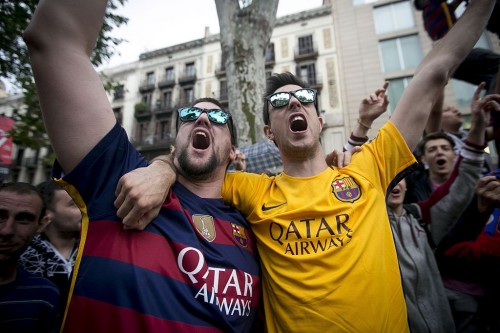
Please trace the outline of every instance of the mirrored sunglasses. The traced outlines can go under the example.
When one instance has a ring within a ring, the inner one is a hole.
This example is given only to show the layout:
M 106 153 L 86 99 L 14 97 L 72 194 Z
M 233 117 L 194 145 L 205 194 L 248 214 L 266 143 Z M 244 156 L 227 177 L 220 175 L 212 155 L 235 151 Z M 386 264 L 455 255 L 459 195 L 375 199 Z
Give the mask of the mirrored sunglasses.
M 207 113 L 208 117 L 210 121 L 216 124 L 222 125 L 226 124 L 231 116 L 229 113 L 220 109 L 203 109 L 196 107 L 185 107 L 178 109 L 179 119 L 184 122 L 188 122 L 197 120 L 203 112 Z
M 292 96 L 293 96 L 303 104 L 312 103 L 316 101 L 317 92 L 315 89 L 305 88 L 294 91 L 286 92 L 278 92 L 268 96 L 266 98 L 274 108 L 280 108 L 288 105 L 290 101 Z

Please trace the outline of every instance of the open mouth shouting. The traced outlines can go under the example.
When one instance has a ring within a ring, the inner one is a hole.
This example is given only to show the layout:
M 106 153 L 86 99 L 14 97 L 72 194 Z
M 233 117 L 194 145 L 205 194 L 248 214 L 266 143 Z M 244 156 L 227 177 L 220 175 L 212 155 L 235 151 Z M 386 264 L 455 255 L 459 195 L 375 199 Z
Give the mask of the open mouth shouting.
M 401 194 L 401 189 L 399 187 L 395 187 L 391 192 L 391 196 L 395 198 L 399 197 Z
M 306 119 L 302 113 L 297 113 L 290 114 L 289 121 L 289 126 L 290 130 L 294 133 L 299 133 L 304 132 L 307 130 L 308 124 Z
M 447 162 L 448 161 L 444 158 L 438 158 L 436 161 L 436 165 L 439 167 L 445 166 L 445 165 Z
M 200 128 L 198 128 L 194 130 L 192 137 L 192 147 L 198 150 L 203 150 L 207 149 L 210 145 L 210 139 L 208 133 L 204 130 Z

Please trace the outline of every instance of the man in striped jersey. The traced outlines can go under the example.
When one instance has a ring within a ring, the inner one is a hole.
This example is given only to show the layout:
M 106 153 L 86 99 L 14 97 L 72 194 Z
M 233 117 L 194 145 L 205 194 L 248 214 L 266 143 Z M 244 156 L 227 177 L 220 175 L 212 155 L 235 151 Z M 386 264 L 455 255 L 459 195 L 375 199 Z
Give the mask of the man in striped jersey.
M 91 65 L 90 56 L 101 26 L 108 0 L 41 0 L 25 33 L 46 128 L 57 157 L 53 175 L 72 197 L 82 212 L 82 232 L 62 331 L 71 333 L 128 332 L 248 332 L 253 329 L 260 302 L 260 269 L 254 238 L 246 221 L 239 212 L 222 201 L 221 190 L 226 169 L 235 157 L 236 136 L 230 115 L 215 99 L 203 98 L 178 111 L 178 130 L 174 163 L 180 173 L 157 218 L 141 233 L 125 230 L 114 206 L 115 190 L 119 178 L 125 173 L 148 164 L 130 143 L 126 133 L 116 120 L 99 76 Z

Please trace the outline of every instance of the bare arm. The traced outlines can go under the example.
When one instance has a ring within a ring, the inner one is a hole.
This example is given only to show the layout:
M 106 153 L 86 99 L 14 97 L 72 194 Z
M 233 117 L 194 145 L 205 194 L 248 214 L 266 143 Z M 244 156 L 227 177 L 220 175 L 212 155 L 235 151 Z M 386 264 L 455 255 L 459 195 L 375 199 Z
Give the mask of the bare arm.
M 452 177 L 441 187 L 432 193 L 431 197 L 426 201 L 418 203 L 421 208 L 423 219 L 430 223 L 430 227 L 433 240 L 436 244 L 440 242 L 445 235 L 451 230 L 465 210 L 472 198 L 475 186 L 480 176 L 484 158 L 484 154 L 483 150 L 485 143 L 484 133 L 490 111 L 497 110 L 500 106 L 495 100 L 500 98 L 498 95 L 488 95 L 481 99 L 479 94 L 485 85 L 483 81 L 477 88 L 473 96 L 471 107 L 471 128 L 466 139 L 465 144 L 460 153 L 463 158 L 458 167 L 458 175 Z
M 117 197 L 114 204 L 117 209 L 117 215 L 121 218 L 125 229 L 134 229 L 143 230 L 158 214 L 166 198 L 171 187 L 175 183 L 176 175 L 172 155 L 162 155 L 152 161 L 148 167 L 138 168 L 122 176 L 119 181 L 115 193 Z
M 389 82 L 386 81 L 381 88 L 379 88 L 367 98 L 363 99 L 360 104 L 358 113 L 359 113 L 358 123 L 353 132 L 354 135 L 359 137 L 363 136 L 367 136 L 368 131 L 375 120 L 386 111 L 388 106 L 389 102 L 386 92 L 389 85 Z
M 489 116 L 491 112 L 496 112 L 500 111 L 500 94 L 490 94 L 481 99 L 480 96 L 481 91 L 485 86 L 485 82 L 482 82 L 477 88 L 473 96 L 471 106 L 471 127 L 468 133 L 466 140 L 471 143 L 477 146 L 484 146 L 488 143 L 485 142 L 485 133 L 489 120 Z
M 471 50 L 484 29 L 496 0 L 482 0 L 480 1 L 472 1 L 463 15 L 446 35 L 446 36 L 437 42 L 423 60 L 410 83 L 404 92 L 392 116 L 391 120 L 400 131 L 410 149 L 414 149 L 425 127 L 431 110 L 437 101 L 441 92 L 454 71 Z
M 345 151 L 352 151 L 355 146 L 360 146 L 368 140 L 368 132 L 375 120 L 386 111 L 389 101 L 386 92 L 389 82 L 386 81 L 381 88 L 379 88 L 367 98 L 365 98 L 361 101 L 358 112 L 359 116 L 357 120 L 357 124 L 344 147 Z
M 116 121 L 101 81 L 90 61 L 90 56 L 96 41 L 103 19 L 107 3 L 107 0 L 87 0 L 83 1 L 63 0 L 41 0 L 24 35 L 28 48 L 46 129 L 60 164 L 65 172 L 69 172 L 112 127 Z
M 430 115 L 427 122 L 425 130 L 426 133 L 431 133 L 441 131 L 442 114 L 443 110 L 444 100 L 444 91 L 441 91 L 440 95 L 439 95 L 437 100 L 434 104 L 431 110 Z
M 118 210 L 116 215 L 122 218 L 125 229 L 136 229 L 143 230 L 158 214 L 172 185 L 173 185 L 176 179 L 176 171 L 173 161 L 173 154 L 168 155 L 161 155 L 152 160 L 148 167 L 138 168 L 122 176 L 119 181 L 115 192 L 116 198 L 114 205 Z

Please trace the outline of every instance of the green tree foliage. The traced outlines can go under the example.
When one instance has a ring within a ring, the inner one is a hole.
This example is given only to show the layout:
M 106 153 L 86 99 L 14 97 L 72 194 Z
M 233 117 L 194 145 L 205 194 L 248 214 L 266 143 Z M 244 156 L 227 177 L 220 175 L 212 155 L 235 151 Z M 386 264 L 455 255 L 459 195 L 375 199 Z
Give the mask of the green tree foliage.
M 15 128 L 11 133 L 14 143 L 22 147 L 37 149 L 48 145 L 48 141 L 43 124 L 27 50 L 22 38 L 23 32 L 27 26 L 39 0 L 16 0 L 12 1 L 0 0 L 0 77 L 6 78 L 20 89 L 24 96 L 24 110 L 14 110 Z M 116 14 L 117 7 L 124 5 L 127 0 L 110 0 L 104 23 L 99 35 L 92 57 L 92 62 L 96 67 L 102 64 L 112 56 L 123 39 L 111 36 L 112 30 L 127 22 L 127 18 Z

